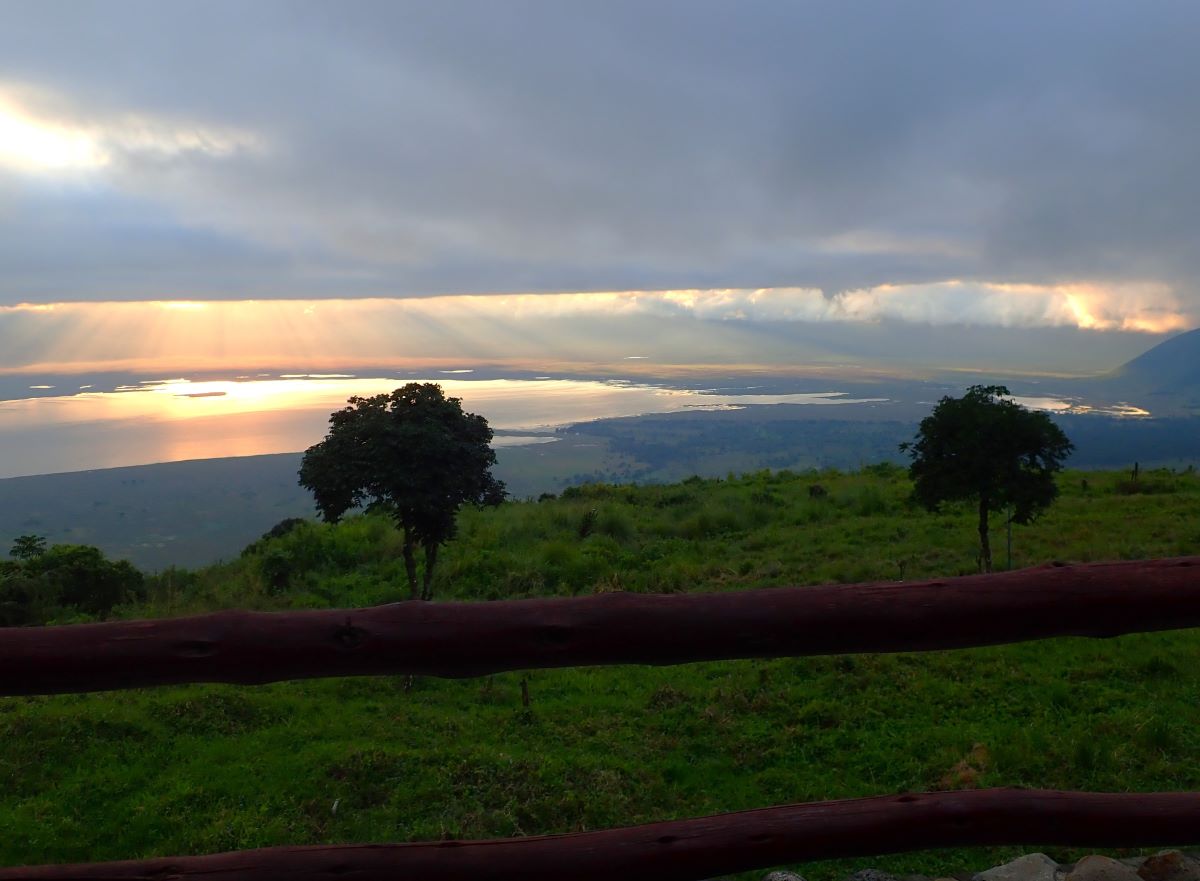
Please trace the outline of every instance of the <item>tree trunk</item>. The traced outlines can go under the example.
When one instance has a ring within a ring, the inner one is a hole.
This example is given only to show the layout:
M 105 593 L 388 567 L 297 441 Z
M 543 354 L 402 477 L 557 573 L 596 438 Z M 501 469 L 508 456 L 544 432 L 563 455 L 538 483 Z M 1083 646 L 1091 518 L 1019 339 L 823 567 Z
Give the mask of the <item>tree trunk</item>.
M 981 545 L 981 551 L 980 560 L 983 571 L 988 573 L 992 572 L 992 561 L 989 537 L 988 518 L 988 498 L 981 495 L 979 506 L 979 523 L 978 528 Z
M 425 557 L 425 567 L 423 577 L 423 585 L 421 599 L 427 601 L 432 600 L 432 586 L 434 570 L 436 564 L 438 549 L 438 543 L 434 542 L 428 542 L 424 545 Z
M 409 598 L 415 600 L 419 598 L 416 561 L 414 552 L 415 540 L 410 529 L 405 526 L 404 536 L 403 554 L 410 594 Z

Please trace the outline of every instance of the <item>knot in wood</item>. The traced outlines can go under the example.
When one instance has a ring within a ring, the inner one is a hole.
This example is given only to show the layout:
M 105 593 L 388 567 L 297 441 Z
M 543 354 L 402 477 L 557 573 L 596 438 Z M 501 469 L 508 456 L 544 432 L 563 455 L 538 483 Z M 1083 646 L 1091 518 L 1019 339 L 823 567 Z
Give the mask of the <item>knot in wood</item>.
M 362 644 L 366 637 L 367 631 L 362 628 L 353 626 L 348 619 L 345 624 L 337 628 L 334 634 L 335 641 L 341 646 L 348 649 L 356 648 Z

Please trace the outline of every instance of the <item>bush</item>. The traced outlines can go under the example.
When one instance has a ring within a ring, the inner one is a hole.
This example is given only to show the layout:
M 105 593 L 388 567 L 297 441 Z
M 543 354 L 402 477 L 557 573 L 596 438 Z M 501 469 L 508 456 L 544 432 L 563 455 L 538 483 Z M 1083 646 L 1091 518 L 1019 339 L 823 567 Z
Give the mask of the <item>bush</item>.
M 596 529 L 599 533 L 610 536 L 620 542 L 624 542 L 633 538 L 636 532 L 633 522 L 625 512 L 610 507 L 605 509 L 596 520 Z
M 50 595 L 57 596 L 59 603 L 91 615 L 106 615 L 116 606 L 145 597 L 144 576 L 127 561 L 108 561 L 97 547 L 82 545 L 55 545 L 43 554 L 29 561 L 25 567 L 28 572 L 41 578 L 48 586 Z
M 145 599 L 145 577 L 127 561 L 109 561 L 98 548 L 80 545 L 55 545 L 45 552 L 21 561 L 6 561 L 0 568 L 0 626 L 19 626 L 44 624 L 66 613 L 70 615 L 106 616 L 117 606 Z
M 260 550 L 273 539 L 282 538 L 308 522 L 301 518 L 292 518 L 283 519 L 265 533 L 256 541 L 245 547 L 241 553 L 242 556 L 247 556 Z
M 887 461 L 866 465 L 861 468 L 861 473 L 875 477 L 887 479 L 898 479 L 906 475 L 907 470 L 901 465 Z
M 48 610 L 42 596 L 41 583 L 36 579 L 26 576 L 21 566 L 5 562 L 0 562 L 0 627 L 22 626 L 42 623 L 49 618 Z

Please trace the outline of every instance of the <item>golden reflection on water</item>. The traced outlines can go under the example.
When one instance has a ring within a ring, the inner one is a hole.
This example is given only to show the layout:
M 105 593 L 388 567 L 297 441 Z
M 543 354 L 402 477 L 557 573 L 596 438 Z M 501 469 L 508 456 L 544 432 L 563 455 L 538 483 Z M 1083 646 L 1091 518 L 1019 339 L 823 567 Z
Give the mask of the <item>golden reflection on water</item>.
M 711 409 L 755 403 L 803 403 L 819 405 L 851 402 L 835 393 L 762 395 L 710 394 L 695 390 L 666 388 L 620 381 L 556 380 L 460 380 L 444 378 L 295 378 L 243 381 L 192 381 L 185 379 L 147 381 L 134 386 L 121 386 L 114 392 L 82 392 L 75 395 L 0 402 L 0 413 L 8 425 L 33 424 L 48 425 L 133 419 L 173 422 L 285 411 L 319 410 L 326 413 L 344 406 L 349 397 L 386 393 L 410 381 L 439 383 L 448 395 L 462 398 L 466 409 L 485 414 L 496 428 L 543 427 L 596 418 L 692 408 Z
M 348 397 L 386 393 L 410 380 L 439 382 L 448 395 L 462 398 L 464 409 L 484 415 L 493 428 L 505 430 L 539 429 L 592 419 L 688 409 L 722 409 L 750 404 L 798 403 L 821 405 L 855 402 L 836 393 L 759 395 L 743 394 L 714 394 L 631 383 L 559 379 L 530 380 L 397 377 L 350 377 L 343 374 L 319 378 L 296 376 L 238 381 L 192 381 L 182 378 L 147 381 L 108 392 L 83 391 L 75 395 L 41 397 L 0 402 L 0 477 L 153 462 L 285 452 L 303 449 L 324 437 L 329 413 L 346 405 Z

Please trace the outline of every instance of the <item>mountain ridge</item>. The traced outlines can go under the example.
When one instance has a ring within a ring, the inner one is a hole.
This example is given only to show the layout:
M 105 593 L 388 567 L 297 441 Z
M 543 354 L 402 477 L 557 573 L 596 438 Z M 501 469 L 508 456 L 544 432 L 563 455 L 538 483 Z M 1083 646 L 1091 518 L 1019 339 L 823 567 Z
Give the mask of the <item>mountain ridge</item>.
M 1183 383 L 1194 385 L 1200 384 L 1200 328 L 1182 333 L 1158 344 L 1142 354 L 1120 366 L 1108 375 L 1115 379 L 1136 379 L 1148 384 L 1161 386 L 1165 390 L 1178 391 Z
M 1083 381 L 1083 387 L 1088 397 L 1105 398 L 1111 403 L 1130 402 L 1149 411 L 1153 416 L 1186 415 L 1200 414 L 1200 328 L 1181 333 L 1156 345 L 1108 373 Z

